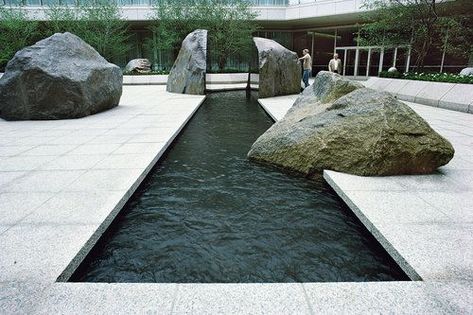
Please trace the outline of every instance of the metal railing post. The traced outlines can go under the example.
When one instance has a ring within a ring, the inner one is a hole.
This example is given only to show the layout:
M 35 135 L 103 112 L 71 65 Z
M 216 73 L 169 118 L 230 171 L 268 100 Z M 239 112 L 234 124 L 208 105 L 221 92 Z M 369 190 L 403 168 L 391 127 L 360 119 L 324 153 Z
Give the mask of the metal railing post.
M 384 58 L 384 47 L 382 47 L 380 53 L 380 57 L 379 64 L 378 75 L 381 71 L 382 73 Z
M 355 59 L 354 76 L 354 77 L 358 76 L 358 70 L 359 54 L 359 48 L 356 48 Z

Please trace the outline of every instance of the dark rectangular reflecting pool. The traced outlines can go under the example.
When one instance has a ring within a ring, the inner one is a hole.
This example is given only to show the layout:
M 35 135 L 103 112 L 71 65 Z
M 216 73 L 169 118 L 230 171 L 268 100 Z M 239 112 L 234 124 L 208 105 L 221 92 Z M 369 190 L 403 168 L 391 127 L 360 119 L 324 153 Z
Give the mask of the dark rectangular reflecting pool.
M 153 282 L 208 283 L 373 281 L 408 280 L 404 273 L 323 180 L 313 181 L 288 175 L 248 161 L 246 155 L 253 142 L 273 123 L 254 98 L 247 99 L 243 91 L 210 94 L 204 103 L 168 151 L 127 204 L 123 210 L 70 280 L 77 282 Z

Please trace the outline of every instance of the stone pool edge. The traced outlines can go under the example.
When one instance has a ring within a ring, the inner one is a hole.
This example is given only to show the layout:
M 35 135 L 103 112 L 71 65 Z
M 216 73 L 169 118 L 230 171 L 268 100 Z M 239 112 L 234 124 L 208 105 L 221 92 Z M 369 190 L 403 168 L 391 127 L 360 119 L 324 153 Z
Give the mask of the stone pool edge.
M 135 314 L 147 314 L 151 313 L 176 314 L 186 313 L 199 314 L 219 313 L 232 314 L 290 314 L 306 314 L 327 313 L 331 314 L 400 313 L 469 313 L 472 307 L 467 303 L 471 298 L 470 283 L 454 281 L 352 282 L 240 284 L 210 284 L 110 283 L 89 283 L 53 282 L 50 278 L 46 280 L 10 280 L 0 281 L 0 313 L 11 314 L 94 314 L 98 313 Z
M 102 236 L 109 227 L 113 221 L 121 211 L 125 205 L 141 184 L 169 147 L 178 136 L 199 109 L 206 99 L 205 95 L 199 102 L 189 116 L 184 120 L 182 124 L 168 140 L 166 141 L 164 146 L 158 151 L 153 159 L 141 173 L 136 180 L 130 187 L 111 211 L 104 221 L 97 228 L 92 235 L 82 247 L 67 266 L 61 273 L 56 280 L 56 282 L 67 282 L 74 273 Z
M 373 312 L 416 313 L 429 313 L 439 311 L 443 313 L 472 313 L 473 307 L 466 301 L 470 301 L 473 294 L 473 283 L 468 276 L 469 265 L 466 252 L 461 262 L 461 257 L 453 255 L 454 259 L 445 261 L 445 256 L 452 253 L 443 252 L 438 258 L 442 263 L 439 268 L 433 268 L 432 257 L 412 256 L 412 252 L 406 251 L 405 244 L 410 242 L 407 238 L 392 239 L 394 233 L 399 236 L 405 232 L 404 230 L 385 235 L 386 231 L 386 224 L 377 227 L 379 222 L 372 219 L 373 211 L 364 213 L 359 207 L 358 202 L 352 201 L 349 189 L 345 192 L 346 187 L 338 185 L 346 183 L 349 175 L 326 170 L 323 177 L 349 207 L 362 223 L 403 270 L 414 281 L 392 282 L 379 282 L 347 283 L 335 285 L 336 291 L 324 292 L 324 285 L 319 283 L 301 283 L 305 289 L 311 288 L 319 294 L 316 298 L 309 296 L 313 306 L 320 302 L 324 305 L 330 304 L 329 310 L 340 309 L 344 312 L 351 308 L 354 313 Z M 444 120 L 454 119 L 462 121 L 462 127 L 471 120 L 468 114 L 440 109 L 432 108 L 418 104 L 405 102 L 428 121 L 432 121 L 437 132 Z M 289 95 L 257 100 L 262 108 L 276 121 L 284 117 L 298 95 Z M 468 160 L 462 158 L 468 151 L 456 152 L 457 161 L 451 169 L 446 168 L 435 176 L 441 175 L 445 172 L 450 173 L 458 169 L 468 169 Z M 458 134 L 444 128 L 440 128 L 442 136 L 448 135 L 447 139 L 453 138 L 460 149 L 464 149 L 462 139 L 463 133 Z M 441 182 L 435 190 L 429 186 L 429 176 L 424 176 L 428 178 L 422 181 L 424 192 L 436 191 L 442 187 Z M 460 244 L 469 244 L 462 238 L 469 239 L 463 234 L 448 235 L 448 239 L 457 239 Z M 416 246 L 421 247 L 425 253 L 425 248 L 433 249 L 421 240 L 410 249 L 417 252 Z M 404 223 L 396 221 L 394 225 L 398 227 L 409 226 L 415 226 L 415 223 Z M 457 226 L 454 220 L 445 222 L 453 228 Z M 426 263 L 418 263 L 425 258 L 429 258 Z M 326 302 L 331 301 L 342 305 L 334 305 Z M 364 303 L 357 301 L 357 294 Z M 460 188 L 465 185 L 454 182 Z M 411 176 L 410 178 L 423 178 L 420 176 Z M 402 192 L 407 188 L 401 184 Z M 389 182 L 387 186 L 397 184 Z M 338 177 L 343 177 L 341 184 Z M 436 243 L 433 248 L 439 249 Z M 425 206 L 430 206 L 422 200 Z M 379 190 L 383 193 L 390 191 Z M 465 246 L 466 250 L 471 246 Z M 451 266 L 453 270 L 447 270 Z M 349 297 L 343 297 L 346 293 Z M 350 300 L 349 304 L 343 304 Z M 432 231 L 426 230 L 427 234 Z M 435 249 L 434 254 L 439 252 Z
M 411 281 L 422 281 L 423 279 L 386 238 L 382 234 L 376 227 L 352 201 L 330 176 L 330 171 L 324 170 L 323 175 L 324 179 L 349 208 L 371 235 L 378 241 L 388 254 L 405 273 Z M 276 122 L 281 119 L 286 111 L 290 108 L 297 95 L 288 95 L 265 99 L 258 99 L 258 102 L 261 107 L 275 123 Z
M 355 204 L 337 184 L 331 177 L 331 171 L 323 170 L 323 177 L 325 180 L 343 201 L 350 209 L 353 213 L 360 221 L 363 225 L 370 233 L 382 246 L 386 251 L 391 258 L 395 261 L 412 281 L 421 281 L 423 280 L 419 274 L 415 270 L 396 249 L 384 236 L 377 228 L 374 223 L 369 220 L 360 208 L 358 208 Z

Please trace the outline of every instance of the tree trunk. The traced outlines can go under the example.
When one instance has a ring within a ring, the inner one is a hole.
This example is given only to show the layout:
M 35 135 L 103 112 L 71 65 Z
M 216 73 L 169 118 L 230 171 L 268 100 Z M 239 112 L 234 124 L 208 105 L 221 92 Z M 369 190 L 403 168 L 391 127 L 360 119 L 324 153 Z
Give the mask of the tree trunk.
M 226 58 L 227 60 L 226 56 L 220 56 L 218 60 L 218 66 L 220 71 L 223 72 L 224 69 L 226 64 Z
M 153 31 L 153 66 L 153 70 L 156 70 L 157 66 L 157 63 L 159 62 L 159 66 L 161 66 L 161 58 L 159 58 L 159 60 L 158 62 L 157 54 L 158 54 L 157 49 L 157 42 L 156 33 L 157 32 Z
M 429 51 L 432 44 L 432 38 L 431 34 L 428 34 L 424 40 L 422 46 L 422 47 L 418 54 L 415 65 L 418 70 L 423 70 L 424 66 L 425 59 Z

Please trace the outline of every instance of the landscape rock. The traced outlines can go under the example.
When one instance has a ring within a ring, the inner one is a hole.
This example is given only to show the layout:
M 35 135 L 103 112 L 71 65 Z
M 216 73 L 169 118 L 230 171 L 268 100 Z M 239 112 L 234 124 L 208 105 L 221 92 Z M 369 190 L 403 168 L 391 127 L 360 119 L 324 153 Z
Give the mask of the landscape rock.
M 460 75 L 465 75 L 465 76 L 469 75 L 473 75 L 473 67 L 468 67 L 463 69 L 462 69 L 460 73 Z
M 409 107 L 388 93 L 361 87 L 355 82 L 350 83 L 336 74 L 328 75 L 320 72 L 315 79 L 314 88 L 317 92 L 313 97 L 292 108 L 283 119 L 277 122 L 254 143 L 248 155 L 250 159 L 302 174 L 308 177 L 318 176 L 325 169 L 366 176 L 413 174 L 426 174 L 449 162 L 454 154 L 454 149 L 448 141 L 437 133 L 418 115 Z
M 258 51 L 259 67 L 259 97 L 262 98 L 284 95 L 296 94 L 300 93 L 301 87 L 301 67 L 296 53 L 289 50 L 275 41 L 266 38 L 254 37 L 253 39 Z
M 328 104 L 356 89 L 363 88 L 364 85 L 356 81 L 347 79 L 340 75 L 329 71 L 320 71 L 316 77 L 313 84 L 303 90 L 303 91 L 296 100 L 288 112 L 289 113 L 299 109 L 299 115 L 301 115 L 307 110 L 312 111 L 318 109 L 325 108 L 316 105 L 320 103 Z
M 151 64 L 149 60 L 147 59 L 134 59 L 130 61 L 129 61 L 125 68 L 125 73 L 132 73 L 130 74 L 139 73 L 147 73 L 151 72 Z
M 205 81 L 207 61 L 207 30 L 199 29 L 187 35 L 183 42 L 177 58 L 169 74 L 167 84 L 167 91 L 175 93 L 203 95 L 205 92 Z
M 50 37 L 42 40 L 31 46 L 18 51 L 13 58 L 8 62 L 5 73 L 0 80 L 0 117 L 9 120 L 33 120 L 78 118 L 106 110 L 118 105 L 122 92 L 122 72 L 119 67 L 106 61 L 102 56 L 80 38 L 70 33 L 56 33 Z

